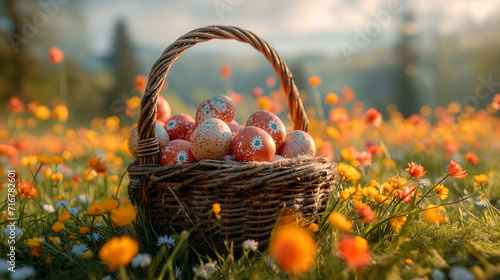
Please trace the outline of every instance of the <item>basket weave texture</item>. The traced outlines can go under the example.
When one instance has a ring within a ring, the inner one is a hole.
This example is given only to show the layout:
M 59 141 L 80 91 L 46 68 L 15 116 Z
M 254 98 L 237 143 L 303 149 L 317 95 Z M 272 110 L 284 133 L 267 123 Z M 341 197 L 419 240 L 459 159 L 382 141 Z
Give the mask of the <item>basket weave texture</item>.
M 221 250 L 225 240 L 234 242 L 236 251 L 243 240 L 252 239 L 259 241 L 259 248 L 264 249 L 268 244 L 271 233 L 280 214 L 285 210 L 292 210 L 301 215 L 308 216 L 315 214 L 324 209 L 329 195 L 336 180 L 335 164 L 323 157 L 301 157 L 273 162 L 254 162 L 248 163 L 217 160 L 204 160 L 191 164 L 159 166 L 160 151 L 154 128 L 156 117 L 156 100 L 172 63 L 186 50 L 197 43 L 215 39 L 231 39 L 248 43 L 265 55 L 279 77 L 284 92 L 287 96 L 290 114 L 296 130 L 308 130 L 308 119 L 289 69 L 272 47 L 253 33 L 236 27 L 216 26 L 209 26 L 194 30 L 179 38 L 164 51 L 151 70 L 145 92 L 141 102 L 141 110 L 138 122 L 139 142 L 138 149 L 139 161 L 129 167 L 130 184 L 128 188 L 130 199 L 137 205 L 143 209 L 146 216 L 152 223 L 158 234 L 162 235 L 191 229 L 194 225 L 201 224 L 190 238 L 200 241 L 198 246 L 202 251 L 216 249 Z M 221 204 L 220 218 L 215 222 L 206 215 L 215 203 Z

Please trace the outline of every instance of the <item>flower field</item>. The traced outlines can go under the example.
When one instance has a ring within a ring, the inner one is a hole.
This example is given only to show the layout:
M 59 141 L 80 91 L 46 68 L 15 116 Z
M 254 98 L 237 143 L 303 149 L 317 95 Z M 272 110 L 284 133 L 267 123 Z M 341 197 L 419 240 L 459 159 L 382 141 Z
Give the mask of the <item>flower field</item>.
M 496 95 L 486 108 L 463 107 L 457 102 L 438 108 L 422 107 L 419 113 L 406 118 L 394 105 L 382 113 L 356 100 L 355 92 L 347 86 L 337 93 L 326 93 L 321 86 L 321 77 L 313 76 L 308 80 L 313 96 L 303 96 L 310 122 L 309 131 L 316 143 L 317 154 L 337 162 L 338 181 L 329 197 L 326 210 L 314 216 L 301 216 L 294 212 L 281 212 L 268 249 L 261 250 L 254 239 L 233 246 L 243 248 L 243 254 L 233 254 L 232 250 L 206 255 L 193 251 L 189 230 L 163 237 L 157 234 L 139 209 L 132 205 L 127 192 L 129 181 L 127 169 L 134 160 L 128 149 L 128 138 L 139 113 L 140 97 L 145 87 L 145 77 L 139 76 L 136 80 L 135 96 L 128 99 L 121 115 L 95 119 L 85 127 L 69 127 L 66 123 L 69 113 L 64 102 L 65 97 L 55 98 L 51 105 L 12 98 L 8 105 L 9 119 L 0 126 L 1 236 L 0 279 L 13 279 L 496 279 L 500 278 L 500 182 L 498 173 L 500 146 L 500 95 Z M 276 78 L 271 77 L 250 94 L 227 93 L 239 107 L 251 103 L 252 110 L 268 110 L 287 119 L 287 106 L 283 93 L 275 88 Z M 214 200 L 212 209 L 205 218 L 216 224 L 225 207 Z M 226 84 L 231 75 L 229 67 L 223 66 L 221 76 Z M 62 62 L 61 54 L 54 52 L 54 63 Z M 168 91 L 160 93 L 168 100 Z

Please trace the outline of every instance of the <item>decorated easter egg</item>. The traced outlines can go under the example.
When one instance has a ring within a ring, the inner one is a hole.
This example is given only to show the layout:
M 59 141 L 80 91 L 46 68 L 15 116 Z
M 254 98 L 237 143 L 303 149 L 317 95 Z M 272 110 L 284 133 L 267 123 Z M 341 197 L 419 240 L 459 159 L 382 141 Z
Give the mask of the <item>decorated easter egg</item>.
M 138 158 L 138 152 L 137 154 L 139 137 L 138 134 L 138 127 L 136 127 L 131 131 L 128 142 L 129 148 L 130 153 L 136 158 Z M 158 140 L 160 148 L 161 149 L 164 147 L 168 144 L 170 140 L 168 135 L 164 127 L 157 123 L 155 125 L 155 130 L 156 136 Z
M 271 162 L 273 162 L 281 160 L 286 159 L 286 158 L 280 155 L 276 154 L 275 154 L 271 160 Z
M 195 126 L 195 122 L 194 118 L 189 115 L 184 113 L 180 113 L 171 117 L 166 123 L 165 128 L 171 140 L 180 139 L 185 139 L 186 134 L 190 128 Z
M 181 139 L 177 139 L 170 142 L 161 150 L 160 161 L 162 165 L 175 164 L 181 164 L 197 162 L 193 155 L 191 151 L 191 146 L 190 142 Z
M 137 150 L 138 146 L 138 139 L 139 141 L 138 132 L 138 127 L 135 127 L 131 132 L 129 137 L 128 142 L 129 151 L 132 155 L 134 158 L 138 158 Z
M 171 109 L 169 104 L 162 96 L 158 96 L 157 103 L 157 114 L 156 119 L 161 121 L 165 123 L 166 122 L 170 119 L 171 115 Z
M 315 143 L 312 137 L 307 133 L 300 130 L 296 130 L 289 133 L 286 138 L 285 142 L 282 147 L 278 150 L 278 154 L 287 158 L 291 158 L 301 156 L 314 156 L 316 148 Z
M 196 160 L 207 159 L 217 159 L 222 157 L 229 153 L 231 146 L 231 137 L 232 139 L 231 131 L 227 124 L 222 120 L 214 118 L 210 118 L 200 123 L 193 132 L 191 136 L 191 150 Z
M 235 113 L 235 106 L 233 102 L 229 97 L 222 95 L 211 98 L 203 102 L 198 108 L 195 116 L 196 124 L 199 124 L 204 121 L 210 118 L 216 118 L 224 121 L 225 122 L 230 122 L 234 119 Z
M 186 133 L 184 140 L 191 142 L 191 136 L 194 131 L 196 128 L 196 123 L 195 125 L 189 128 Z
M 225 155 L 222 159 L 222 160 L 227 161 L 238 161 L 238 159 L 232 154 L 229 154 Z
M 278 149 L 282 146 L 285 141 L 286 135 L 286 128 L 280 118 L 273 113 L 268 111 L 262 110 L 264 111 L 259 111 L 252 114 L 247 121 L 246 126 L 253 126 L 258 127 L 266 131 L 273 139 Z
M 275 154 L 276 150 L 276 146 L 273 139 L 267 132 L 262 129 L 255 127 L 249 126 L 251 127 L 245 127 L 239 130 L 234 137 L 232 147 L 232 151 L 235 156 L 241 161 L 245 162 L 256 161 L 268 161 L 272 159 Z

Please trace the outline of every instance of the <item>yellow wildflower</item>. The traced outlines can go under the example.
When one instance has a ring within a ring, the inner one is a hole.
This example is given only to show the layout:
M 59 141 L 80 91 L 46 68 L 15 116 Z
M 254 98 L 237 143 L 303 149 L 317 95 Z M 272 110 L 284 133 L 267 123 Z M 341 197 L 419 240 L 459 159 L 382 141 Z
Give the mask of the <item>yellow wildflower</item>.
M 120 266 L 125 266 L 129 264 L 139 251 L 139 245 L 137 241 L 125 235 L 120 237 L 114 237 L 104 244 L 99 251 L 99 259 L 108 265 L 108 271 L 112 271 L 116 270 Z
M 480 185 L 484 184 L 488 181 L 488 177 L 487 176 L 483 174 L 479 174 L 474 176 L 474 180 L 476 185 Z
M 221 205 L 219 203 L 215 203 L 215 205 L 214 203 L 212 209 L 215 215 L 218 215 L 220 213 L 221 209 Z
M 65 222 L 71 219 L 71 217 L 70 213 L 66 210 L 60 215 L 59 221 L 61 222 Z
M 60 232 L 64 227 L 64 224 L 61 222 L 60 221 L 56 222 L 52 227 L 52 230 L 56 233 Z
M 104 210 L 101 204 L 97 203 L 92 203 L 88 208 L 86 214 L 88 216 L 99 216 L 103 214 L 104 212 Z
M 136 217 L 136 211 L 133 205 L 131 204 L 126 204 L 124 205 L 120 205 L 118 208 L 111 210 L 111 219 L 115 226 L 124 226 L 128 225 L 134 221 Z
M 329 215 L 328 219 L 329 223 L 334 227 L 343 231 L 350 231 L 352 228 L 352 222 L 348 220 L 347 219 L 343 214 L 335 212 L 333 212 Z
M 399 217 L 391 218 L 390 220 L 390 224 L 392 228 L 396 231 L 399 231 L 407 219 L 407 217 L 405 216 L 401 216 Z
M 339 174 L 345 178 L 346 180 L 350 180 L 354 183 L 356 183 L 361 177 L 361 175 L 358 170 L 357 170 L 352 166 L 348 164 L 341 162 L 338 165 L 337 170 L 338 174 Z
M 37 237 L 34 237 L 29 239 L 25 242 L 30 246 L 33 247 L 39 247 L 42 243 L 43 242 L 41 238 Z
M 442 201 L 448 197 L 449 190 L 441 184 L 439 185 L 438 185 L 433 189 L 437 196 L 439 196 Z
M 114 209 L 118 207 L 119 204 L 117 200 L 113 199 L 106 198 L 104 202 L 101 203 L 101 205 L 104 210 L 105 211 L 109 212 Z
M 446 215 L 446 211 L 444 207 L 442 206 L 438 206 L 431 204 L 429 204 L 424 211 L 424 219 L 428 224 L 433 225 L 439 225 L 446 224 L 449 220 L 448 216 Z

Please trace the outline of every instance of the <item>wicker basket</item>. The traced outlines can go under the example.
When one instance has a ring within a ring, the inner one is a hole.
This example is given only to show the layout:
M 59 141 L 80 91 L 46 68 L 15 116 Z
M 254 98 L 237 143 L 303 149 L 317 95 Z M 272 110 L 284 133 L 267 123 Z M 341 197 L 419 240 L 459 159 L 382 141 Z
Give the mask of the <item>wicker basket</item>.
M 336 180 L 335 164 L 323 157 L 302 157 L 274 162 L 255 162 L 247 163 L 216 160 L 203 160 L 193 164 L 159 166 L 159 146 L 155 134 L 156 103 L 160 89 L 173 62 L 186 50 L 196 44 L 214 39 L 232 39 L 250 44 L 267 58 L 280 78 L 281 84 L 289 102 L 291 117 L 297 130 L 307 131 L 308 120 L 290 71 L 272 47 L 253 33 L 236 27 L 211 26 L 194 30 L 179 38 L 167 48 L 153 66 L 149 75 L 147 86 L 141 104 L 141 110 L 138 122 L 139 142 L 138 149 L 139 161 L 129 167 L 130 184 L 128 189 L 131 200 L 142 209 L 159 235 L 191 229 L 195 224 L 202 224 L 190 238 L 192 244 L 204 251 L 223 248 L 224 240 L 233 241 L 235 251 L 245 239 L 253 239 L 259 241 L 259 250 L 267 247 L 272 230 L 280 214 L 285 210 L 293 210 L 302 215 L 312 215 L 325 208 L 328 197 Z M 221 204 L 220 220 L 206 216 L 215 202 Z

